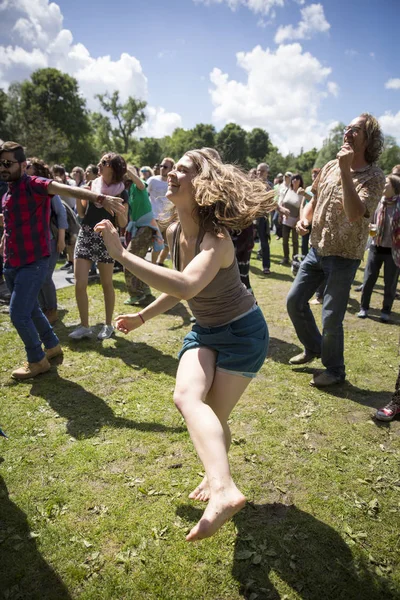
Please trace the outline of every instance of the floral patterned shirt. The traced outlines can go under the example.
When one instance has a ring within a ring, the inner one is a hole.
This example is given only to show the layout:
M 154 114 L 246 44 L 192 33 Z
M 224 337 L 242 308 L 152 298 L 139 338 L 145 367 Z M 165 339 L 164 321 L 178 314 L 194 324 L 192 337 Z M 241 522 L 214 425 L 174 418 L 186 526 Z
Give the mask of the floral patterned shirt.
M 350 222 L 343 209 L 343 192 L 340 168 L 337 158 L 324 166 L 312 187 L 312 192 L 317 198 L 312 221 L 311 244 L 321 256 L 338 256 L 346 258 L 359 260 L 363 258 L 369 230 L 368 226 L 380 199 L 382 195 L 385 183 L 385 176 L 381 169 L 375 165 L 369 165 L 362 169 L 351 172 L 356 191 L 366 210 L 364 216 L 356 221 Z

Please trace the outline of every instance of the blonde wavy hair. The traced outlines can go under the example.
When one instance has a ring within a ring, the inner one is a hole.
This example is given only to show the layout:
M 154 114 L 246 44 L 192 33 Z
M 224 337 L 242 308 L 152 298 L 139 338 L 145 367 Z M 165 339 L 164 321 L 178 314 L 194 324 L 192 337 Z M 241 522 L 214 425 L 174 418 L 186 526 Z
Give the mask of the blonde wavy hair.
M 218 158 L 216 152 L 210 152 L 208 148 L 187 151 L 185 155 L 195 164 L 196 174 L 192 182 L 196 206 L 193 216 L 202 230 L 219 235 L 223 233 L 223 227 L 232 230 L 241 230 L 250 226 L 255 219 L 264 216 L 276 207 L 274 199 L 274 190 L 267 191 L 264 183 L 257 180 L 251 180 L 248 175 L 236 166 L 224 163 Z M 177 210 L 174 206 L 163 221 L 167 226 L 178 220 Z

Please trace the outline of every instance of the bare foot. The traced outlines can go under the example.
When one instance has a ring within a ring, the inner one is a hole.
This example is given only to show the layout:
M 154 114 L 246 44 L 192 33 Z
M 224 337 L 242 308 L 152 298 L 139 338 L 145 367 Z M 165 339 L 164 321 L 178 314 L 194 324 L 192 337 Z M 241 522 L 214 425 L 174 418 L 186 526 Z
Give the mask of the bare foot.
M 211 494 L 207 478 L 207 476 L 205 476 L 200 484 L 188 496 L 191 500 L 192 499 L 205 502 L 209 501 Z
M 210 537 L 229 519 L 243 508 L 246 503 L 246 499 L 242 493 L 234 486 L 229 490 L 224 490 L 218 494 L 213 494 L 208 505 L 199 521 L 192 529 L 186 537 L 186 541 L 195 541 Z

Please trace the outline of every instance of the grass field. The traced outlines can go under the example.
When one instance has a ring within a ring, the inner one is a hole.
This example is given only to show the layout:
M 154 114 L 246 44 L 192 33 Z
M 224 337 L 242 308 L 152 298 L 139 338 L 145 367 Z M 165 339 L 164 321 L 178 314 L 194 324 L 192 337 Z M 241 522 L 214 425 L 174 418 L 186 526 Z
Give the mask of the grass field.
M 9 600 L 156 600 L 265 600 L 386 600 L 400 598 L 400 472 L 400 420 L 381 425 L 373 420 L 374 409 L 390 400 L 398 370 L 399 304 L 396 299 L 392 324 L 381 324 L 378 318 L 382 295 L 382 279 L 372 297 L 371 319 L 358 320 L 359 293 L 352 292 L 345 321 L 345 348 L 348 382 L 325 391 L 309 387 L 313 369 L 322 367 L 318 361 L 301 369 L 288 366 L 288 358 L 301 350 L 285 309 L 285 298 L 292 280 L 289 269 L 278 265 L 282 249 L 274 239 L 271 249 L 273 275 L 263 277 L 260 262 L 252 258 L 251 281 L 270 328 L 269 358 L 235 410 L 231 420 L 233 439 L 231 462 L 235 480 L 248 499 L 247 506 L 211 539 L 194 544 L 185 543 L 185 534 L 198 519 L 204 506 L 186 498 L 203 474 L 181 417 L 171 402 L 180 342 L 190 327 L 190 315 L 183 304 L 126 337 L 118 333 L 111 340 L 72 342 L 67 335 L 79 320 L 72 286 L 58 292 L 63 318 L 54 326 L 65 350 L 64 362 L 47 374 L 22 384 L 11 381 L 10 371 L 24 361 L 23 347 L 5 312 L 0 314 L 1 388 L 0 423 L 10 440 L 0 439 L 0 597 Z M 93 282 L 89 287 L 91 323 L 100 325 L 104 316 L 101 287 Z M 117 294 L 116 313 L 125 312 L 123 275 L 114 276 Z M 356 282 L 362 282 L 362 269 L 358 271 Z M 321 307 L 312 308 L 320 320 Z

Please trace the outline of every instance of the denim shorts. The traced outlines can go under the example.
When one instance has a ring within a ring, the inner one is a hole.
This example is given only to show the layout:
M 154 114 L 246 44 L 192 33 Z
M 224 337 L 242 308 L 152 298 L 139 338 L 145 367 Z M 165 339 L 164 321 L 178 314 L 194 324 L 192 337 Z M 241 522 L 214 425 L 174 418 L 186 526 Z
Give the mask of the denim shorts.
M 195 324 L 190 332 L 184 337 L 183 346 L 178 356 L 179 360 L 186 350 L 202 347 L 211 348 L 217 352 L 216 369 L 245 377 L 254 378 L 264 363 L 268 349 L 269 337 L 267 325 L 259 306 L 255 310 L 237 320 L 222 326 L 208 328 Z

